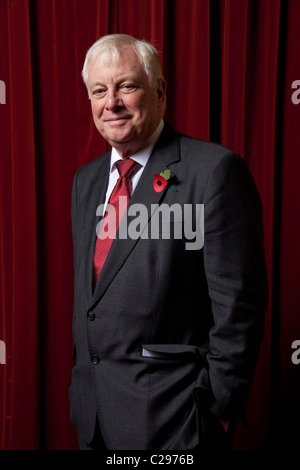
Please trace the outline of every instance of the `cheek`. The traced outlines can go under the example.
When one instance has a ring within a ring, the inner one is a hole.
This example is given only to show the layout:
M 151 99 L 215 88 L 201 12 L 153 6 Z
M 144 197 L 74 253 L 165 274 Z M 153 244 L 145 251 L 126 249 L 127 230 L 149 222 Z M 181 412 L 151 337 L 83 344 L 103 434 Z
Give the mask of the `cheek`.
M 153 117 L 157 112 L 158 107 L 157 104 L 157 99 L 156 95 L 149 94 L 142 97 L 141 96 L 140 104 L 140 108 L 142 111 L 143 115 L 147 118 Z
M 99 102 L 92 101 L 91 104 L 91 108 L 92 114 L 94 118 L 99 118 L 102 114 L 103 110 L 103 106 L 100 105 Z
M 125 105 L 126 107 L 131 109 L 132 110 L 137 114 L 144 114 L 145 110 L 147 110 L 148 105 L 146 96 L 145 95 L 139 96 L 132 94 L 133 95 L 128 95 L 127 99 L 125 101 Z

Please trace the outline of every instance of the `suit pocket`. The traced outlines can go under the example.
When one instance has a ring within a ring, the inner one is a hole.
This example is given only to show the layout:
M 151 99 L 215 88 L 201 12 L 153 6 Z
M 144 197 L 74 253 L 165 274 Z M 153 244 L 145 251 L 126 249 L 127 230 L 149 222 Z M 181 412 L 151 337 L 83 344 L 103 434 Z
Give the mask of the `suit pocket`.
M 142 344 L 141 356 L 149 368 L 149 391 L 148 395 L 149 425 L 153 448 L 185 450 L 194 448 L 199 440 L 198 412 L 193 393 L 195 384 L 200 371 L 204 369 L 204 364 L 207 350 L 194 345 L 170 344 Z
M 173 360 L 171 359 L 198 361 L 205 362 L 207 353 L 207 349 L 192 345 L 170 344 L 146 344 L 142 346 L 142 356 L 157 359 L 166 359 Z

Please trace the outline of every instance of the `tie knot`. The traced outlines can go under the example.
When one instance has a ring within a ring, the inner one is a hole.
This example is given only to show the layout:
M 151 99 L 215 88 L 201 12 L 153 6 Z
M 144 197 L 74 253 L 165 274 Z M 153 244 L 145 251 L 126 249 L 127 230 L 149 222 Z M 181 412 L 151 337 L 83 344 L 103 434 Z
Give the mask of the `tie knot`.
M 134 160 L 129 158 L 125 160 L 120 160 L 116 162 L 117 169 L 118 169 L 120 177 L 125 177 L 130 178 L 136 169 L 139 164 Z

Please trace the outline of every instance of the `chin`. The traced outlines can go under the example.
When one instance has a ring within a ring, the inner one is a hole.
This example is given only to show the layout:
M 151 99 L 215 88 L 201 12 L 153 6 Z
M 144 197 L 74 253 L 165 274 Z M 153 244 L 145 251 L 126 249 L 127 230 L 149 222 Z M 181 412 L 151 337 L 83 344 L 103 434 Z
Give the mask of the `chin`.
M 114 147 L 117 147 L 122 145 L 125 144 L 131 140 L 128 136 L 120 137 L 110 136 L 106 139 L 108 143 Z
M 136 134 L 134 133 L 126 132 L 122 132 L 118 131 L 120 132 L 109 132 L 102 136 L 112 145 L 115 146 L 119 144 L 121 145 L 122 144 L 130 141 L 134 141 L 136 138 Z

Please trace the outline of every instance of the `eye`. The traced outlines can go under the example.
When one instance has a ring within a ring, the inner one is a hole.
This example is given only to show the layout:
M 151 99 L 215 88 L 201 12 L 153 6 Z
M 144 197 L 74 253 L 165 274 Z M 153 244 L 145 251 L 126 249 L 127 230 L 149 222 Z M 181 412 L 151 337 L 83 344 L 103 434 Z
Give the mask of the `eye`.
M 106 90 L 102 88 L 98 88 L 92 91 L 92 96 L 97 99 L 102 97 L 105 93 Z
M 131 84 L 124 84 L 120 86 L 120 88 L 123 92 L 128 93 L 133 92 L 138 88 L 137 85 Z

